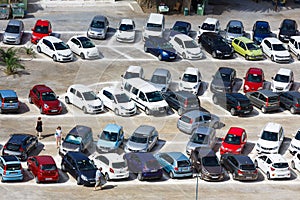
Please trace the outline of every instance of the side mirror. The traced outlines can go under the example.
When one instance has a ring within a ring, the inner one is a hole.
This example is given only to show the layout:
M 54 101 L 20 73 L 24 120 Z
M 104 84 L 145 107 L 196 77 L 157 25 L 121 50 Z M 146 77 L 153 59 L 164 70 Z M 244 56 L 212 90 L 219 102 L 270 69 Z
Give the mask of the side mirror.
M 31 28 L 31 31 L 34 31 L 34 28 Z
M 60 96 L 55 97 L 58 99 L 59 97 Z
M 221 141 L 224 141 L 224 138 L 221 138 Z
M 274 80 L 274 77 L 271 77 L 272 80 Z
M 66 139 L 62 138 L 62 142 L 63 141 Z
M 179 80 L 181 80 L 181 77 L 179 77 Z
M 123 78 L 123 75 L 120 76 Z
M 199 24 L 198 26 L 199 30 L 201 27 Z
M 246 77 L 243 77 L 243 79 L 246 79 Z

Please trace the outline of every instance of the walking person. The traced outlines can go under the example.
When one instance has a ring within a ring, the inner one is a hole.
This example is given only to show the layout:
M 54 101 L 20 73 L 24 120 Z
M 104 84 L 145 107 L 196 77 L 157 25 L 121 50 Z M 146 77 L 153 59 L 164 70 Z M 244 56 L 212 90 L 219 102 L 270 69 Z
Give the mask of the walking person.
M 38 119 L 36 124 L 36 128 L 37 136 L 40 138 L 38 139 L 42 139 L 42 135 L 41 135 L 43 131 L 43 127 L 42 129 L 43 124 L 41 118 L 42 117 L 38 117 Z
M 102 188 L 101 180 L 103 179 L 102 167 L 99 167 L 96 172 L 96 176 L 95 179 L 96 183 L 94 189 L 95 192 L 97 189 L 97 187 L 100 187 L 100 191 Z
M 62 133 L 61 126 L 58 126 L 55 133 L 56 145 L 58 149 L 61 143 L 62 135 Z

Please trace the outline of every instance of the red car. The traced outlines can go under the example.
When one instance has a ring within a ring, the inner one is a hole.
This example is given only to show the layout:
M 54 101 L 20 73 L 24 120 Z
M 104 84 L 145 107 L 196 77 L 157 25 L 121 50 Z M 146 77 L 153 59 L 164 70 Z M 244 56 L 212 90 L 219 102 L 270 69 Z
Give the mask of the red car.
M 45 182 L 58 182 L 59 178 L 59 174 L 58 169 L 54 160 L 52 156 L 44 155 L 40 156 L 32 156 L 28 158 L 27 162 L 28 170 L 32 172 L 32 173 L 35 178 L 36 183 Z
M 262 69 L 260 68 L 249 68 L 247 72 L 245 77 L 244 78 L 244 88 L 243 86 L 244 93 L 255 91 L 260 90 L 258 89 L 263 89 L 264 79 L 264 73 Z
M 42 38 L 46 36 L 49 36 L 52 32 L 52 28 L 51 24 L 48 20 L 44 20 L 38 19 L 40 20 L 37 20 L 35 25 L 34 28 L 32 28 L 31 42 L 34 44 L 38 44 L 36 43 Z
M 225 137 L 226 138 L 222 138 L 222 142 L 220 150 L 220 153 L 221 155 L 225 153 L 237 154 L 241 154 L 242 151 L 247 140 L 247 136 L 246 132 L 243 128 L 235 127 L 231 127 L 228 131 Z
M 28 98 L 29 102 L 29 103 L 33 103 L 40 109 L 40 113 L 43 114 L 60 114 L 62 111 L 62 105 L 55 93 L 54 93 L 52 89 L 45 85 L 36 85 L 30 90 Z

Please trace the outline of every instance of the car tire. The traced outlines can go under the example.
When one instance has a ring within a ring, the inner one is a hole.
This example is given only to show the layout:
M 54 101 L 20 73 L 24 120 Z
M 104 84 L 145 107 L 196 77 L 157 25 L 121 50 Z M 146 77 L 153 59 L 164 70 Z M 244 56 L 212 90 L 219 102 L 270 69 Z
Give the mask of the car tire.
M 27 160 L 28 156 L 28 155 L 29 154 L 25 153 L 22 159 L 25 161 Z
M 0 114 L 4 113 L 3 112 L 2 108 L 0 108 Z
M 44 112 L 42 106 L 40 108 L 40 114 L 44 114 Z
M 68 97 L 65 97 L 65 102 L 66 104 L 70 104 L 70 101 Z
M 29 95 L 28 100 L 28 102 L 31 104 L 33 104 L 32 99 Z
M 87 111 L 86 107 L 83 107 L 82 109 L 85 115 L 86 113 L 87 115 Z
M 145 45 L 144 47 L 144 51 L 147 52 L 148 52 L 148 49 Z
M 262 107 L 261 108 L 262 113 L 266 113 L 267 112 L 265 107 L 264 106 Z
M 236 115 L 236 110 L 233 108 L 231 108 L 230 111 L 231 115 L 234 116 Z
M 183 109 L 181 108 L 179 108 L 178 111 L 177 111 L 179 116 L 181 116 L 183 113 Z
M 2 183 L 6 181 L 4 180 L 2 174 L 1 177 L 1 181 Z
M 292 106 L 290 109 L 290 113 L 293 114 L 297 113 L 296 112 L 295 108 Z
M 52 58 L 55 63 L 57 60 L 57 59 L 56 55 L 53 55 Z
M 183 53 L 182 54 L 183 59 L 186 59 L 186 55 L 187 54 Z
M 288 44 L 288 51 L 291 52 L 290 46 Z
M 217 51 L 213 51 L 212 53 L 212 57 L 215 58 L 217 57 L 216 52 Z
M 256 159 L 254 162 L 255 167 L 258 168 L 258 163 Z
M 36 150 L 38 146 L 38 141 L 36 141 L 34 147 Z
M 300 54 L 298 54 L 297 57 L 298 60 L 300 60 Z
M 137 177 L 139 181 L 142 181 L 143 179 L 142 173 L 138 173 Z
M 85 57 L 85 56 L 82 52 L 80 55 L 81 59 L 83 59 L 84 61 Z
M 271 61 L 275 62 L 274 57 L 275 56 L 271 55 Z
M 40 46 L 37 46 L 37 52 L 40 53 L 41 53 L 41 49 Z
M 245 55 L 245 59 L 248 60 L 249 60 L 249 56 L 247 55 Z
M 158 57 L 159 61 L 162 61 L 162 55 L 160 53 Z
M 37 176 L 35 176 L 35 181 L 37 184 L 41 182 L 39 181 Z
M 105 177 L 106 181 L 109 181 L 110 179 L 109 174 L 107 173 L 105 173 Z
M 218 101 L 216 96 L 214 94 L 213 97 L 213 103 L 217 105 L 218 105 Z
M 150 115 L 150 110 L 147 108 L 145 108 L 145 113 L 146 115 Z
M 291 165 L 292 169 L 296 169 L 295 164 L 295 163 L 292 159 Z
M 169 174 L 169 175 L 172 180 L 174 178 L 174 174 L 171 170 Z
M 217 122 L 215 123 L 214 123 L 212 127 L 215 129 L 219 128 L 220 124 L 221 123 Z
M 64 164 L 61 165 L 61 170 L 64 172 L 66 172 L 66 169 Z
M 79 175 L 76 180 L 77 180 L 77 185 L 81 185 L 81 179 Z
M 119 110 L 117 109 L 114 110 L 115 115 L 119 116 Z
M 267 172 L 267 179 L 270 180 L 271 179 L 270 174 L 271 173 Z
M 236 180 L 236 175 L 234 171 L 232 174 L 233 180 Z

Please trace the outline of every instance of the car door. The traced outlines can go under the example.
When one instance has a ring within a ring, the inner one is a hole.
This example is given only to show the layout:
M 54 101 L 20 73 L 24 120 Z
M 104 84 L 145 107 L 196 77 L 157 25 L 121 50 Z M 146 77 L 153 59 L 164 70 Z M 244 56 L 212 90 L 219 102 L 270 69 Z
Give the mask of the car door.
M 162 154 L 159 154 L 160 164 L 166 171 L 168 167 L 167 157 L 166 159 L 166 156 L 168 156 L 164 153 L 160 153 Z
M 176 50 L 178 54 L 182 55 L 182 54 L 184 51 L 184 47 L 183 43 L 180 38 L 179 38 L 175 36 L 173 45 Z
M 233 156 L 228 156 L 228 170 L 232 173 L 233 173 L 237 170 L 238 166 L 238 162 L 236 160 Z
M 140 92 L 137 88 L 138 96 L 136 97 L 137 101 L 137 105 L 143 110 L 144 110 L 148 107 L 146 106 L 148 103 L 148 101 L 145 94 L 141 91 Z
M 242 133 L 241 142 L 241 149 L 242 151 L 244 147 L 247 142 L 247 133 L 245 131 Z
M 3 175 L 4 165 L 3 161 L 0 159 L 0 171 L 1 177 Z
M 77 90 L 73 100 L 74 101 L 73 104 L 79 108 L 82 109 L 84 105 L 84 101 L 83 96 L 80 91 Z
M 251 98 L 248 98 L 252 101 L 250 102 L 257 107 L 261 107 L 259 105 L 259 99 L 258 99 L 260 94 L 258 92 L 254 92 L 250 94 L 249 97 Z
M 123 142 L 124 138 L 124 133 L 122 128 L 121 128 L 118 134 L 117 141 L 116 142 L 116 146 L 119 147 L 120 147 Z
M 31 93 L 31 100 L 36 106 L 40 98 L 40 94 L 36 88 L 33 88 L 32 92 Z
M 210 48 L 211 48 L 209 44 L 209 38 L 205 35 L 201 35 L 201 45 L 206 51 L 211 52 Z
M 81 43 L 75 38 L 72 38 L 70 44 L 69 42 L 71 50 L 75 53 L 75 54 L 80 55 L 81 51 L 80 53 L 80 50 L 82 47 Z
M 292 101 L 290 102 L 290 96 L 292 96 L 287 93 L 282 93 L 280 96 L 280 105 L 285 108 L 288 109 L 293 102 L 293 98 L 291 98 Z
M 97 168 L 101 167 L 103 168 L 103 172 L 105 173 L 109 171 L 109 161 L 106 157 L 102 155 L 99 155 L 95 157 L 95 159 L 97 162 Z
M 69 164 L 70 162 L 69 168 L 69 172 L 72 176 L 77 178 L 78 176 L 78 168 L 77 164 L 73 159 L 69 158 Z
M 272 47 L 271 43 L 267 40 L 264 40 L 262 45 L 263 49 L 263 51 L 267 56 L 271 57 L 272 53 Z
M 267 161 L 267 156 L 263 155 L 264 156 L 259 156 L 258 160 L 257 160 L 258 162 L 258 166 L 265 174 L 268 167 L 268 165 L 266 161 Z
M 178 110 L 180 108 L 180 104 L 178 98 L 175 94 L 176 93 L 170 92 L 170 94 L 168 98 L 168 102 L 170 106 L 171 107 L 175 109 L 176 110 Z
M 291 38 L 288 45 L 290 51 L 296 54 L 296 50 L 298 46 L 297 43 L 298 42 L 294 42 L 296 41 L 292 38 Z
M 53 45 L 49 40 L 43 39 L 43 43 L 46 45 L 42 45 L 46 48 L 43 50 L 45 51 L 41 50 L 50 57 L 51 57 L 55 54 L 55 50 Z
M 105 90 L 103 90 L 103 98 L 101 99 L 106 107 L 112 110 L 114 110 L 114 105 L 113 107 L 114 101 L 114 99 L 112 95 L 109 91 Z

